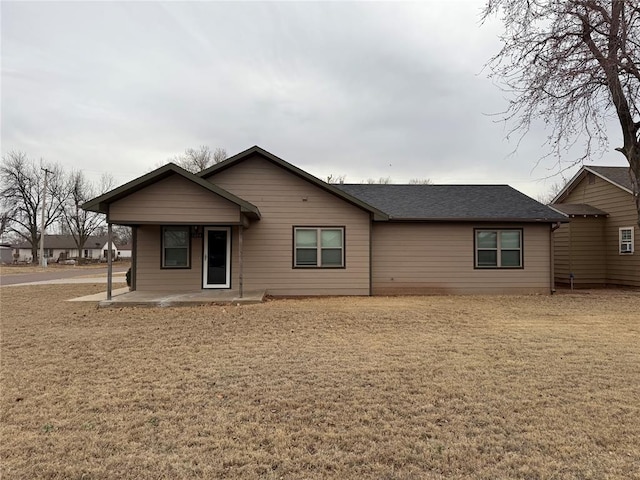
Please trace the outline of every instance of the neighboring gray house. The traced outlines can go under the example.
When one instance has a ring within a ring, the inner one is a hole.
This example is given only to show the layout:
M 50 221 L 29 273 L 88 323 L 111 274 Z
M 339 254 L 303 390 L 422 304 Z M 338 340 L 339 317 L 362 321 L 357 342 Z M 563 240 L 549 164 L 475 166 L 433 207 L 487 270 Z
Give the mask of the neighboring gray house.
M 273 295 L 370 295 L 448 293 L 549 293 L 553 290 L 552 232 L 566 217 L 505 185 L 330 185 L 258 147 L 253 147 L 195 175 L 171 163 L 88 202 L 83 208 L 107 214 L 107 223 L 133 226 L 132 288 L 143 291 L 195 291 L 203 289 L 263 289 Z
M 13 250 L 10 244 L 0 244 L 0 264 L 9 264 L 13 263 Z
M 90 236 L 84 244 L 83 249 L 79 252 L 74 239 L 72 235 L 45 235 L 44 250 L 45 257 L 52 261 L 83 258 L 83 259 L 106 260 L 108 236 Z M 22 262 L 32 262 L 32 250 L 30 242 L 24 242 L 14 246 L 15 252 L 19 254 L 17 261 Z M 115 259 L 119 252 L 117 246 L 113 244 L 112 252 Z

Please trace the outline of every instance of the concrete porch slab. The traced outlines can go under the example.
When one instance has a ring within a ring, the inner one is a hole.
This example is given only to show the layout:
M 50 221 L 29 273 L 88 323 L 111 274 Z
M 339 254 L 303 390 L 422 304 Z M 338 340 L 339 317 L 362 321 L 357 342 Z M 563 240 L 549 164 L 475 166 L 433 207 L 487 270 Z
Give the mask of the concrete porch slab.
M 236 304 L 241 305 L 261 303 L 265 296 L 265 290 L 255 290 L 245 292 L 241 299 L 238 290 L 203 290 L 179 293 L 163 292 L 146 292 L 136 291 L 130 292 L 126 289 L 118 289 L 113 292 L 111 301 L 106 301 L 106 292 L 81 298 L 73 301 L 98 301 L 100 307 L 120 307 L 135 306 L 158 307 L 181 306 L 190 306 L 212 304 Z
M 67 300 L 67 301 L 72 302 L 95 302 L 106 301 L 107 295 L 106 291 L 95 294 L 88 295 Z M 125 294 L 129 292 L 129 287 L 124 287 L 120 288 L 112 289 L 112 299 L 116 296 Z

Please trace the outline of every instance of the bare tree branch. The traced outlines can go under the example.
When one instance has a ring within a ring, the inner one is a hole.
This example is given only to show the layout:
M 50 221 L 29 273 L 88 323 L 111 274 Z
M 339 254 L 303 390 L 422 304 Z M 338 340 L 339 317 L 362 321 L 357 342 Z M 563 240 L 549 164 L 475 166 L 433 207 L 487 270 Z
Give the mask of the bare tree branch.
M 97 187 L 85 177 L 82 171 L 75 171 L 69 176 L 66 187 L 62 192 L 65 197 L 60 199 L 64 207 L 62 211 L 62 219 L 69 232 L 72 236 L 78 250 L 78 261 L 83 262 L 83 251 L 85 244 L 91 235 L 104 224 L 105 219 L 103 214 L 82 209 L 82 205 L 89 200 L 111 189 L 113 185 L 113 179 L 110 175 L 106 174 L 102 176 L 99 186 Z
M 41 214 L 43 202 L 44 172 L 45 167 L 50 173 L 48 178 L 45 208 L 45 230 L 55 222 L 61 214 L 65 196 L 64 177 L 62 169 L 57 165 L 44 164 L 42 160 L 38 163 L 28 158 L 24 152 L 12 151 L 2 157 L 2 164 L 0 168 L 0 199 L 4 208 L 11 206 L 11 216 L 7 223 L 7 231 L 15 233 L 30 243 L 32 247 L 32 259 L 35 264 L 38 260 L 38 249 L 41 233 Z
M 481 16 L 483 21 L 494 15 L 500 15 L 505 30 L 500 37 L 504 47 L 486 63 L 492 79 L 511 95 L 511 101 L 502 118 L 514 126 L 507 136 L 517 132 L 526 134 L 534 120 L 541 119 L 549 127 L 550 133 L 547 141 L 548 155 L 557 157 L 559 168 L 561 158 L 580 140 L 587 138 L 582 154 L 570 163 L 580 163 L 595 154 L 609 150 L 606 121 L 616 117 L 623 136 L 623 145 L 615 149 L 623 154 L 628 161 L 634 182 L 634 192 L 640 225 L 640 200 L 638 196 L 640 176 L 640 10 L 637 0 L 488 0 Z
M 208 146 L 203 145 L 197 149 L 189 148 L 185 150 L 184 154 L 174 156 L 168 160 L 193 173 L 197 173 L 205 169 L 214 164 L 219 163 L 227 158 L 226 150 L 222 148 L 217 148 L 212 152 Z

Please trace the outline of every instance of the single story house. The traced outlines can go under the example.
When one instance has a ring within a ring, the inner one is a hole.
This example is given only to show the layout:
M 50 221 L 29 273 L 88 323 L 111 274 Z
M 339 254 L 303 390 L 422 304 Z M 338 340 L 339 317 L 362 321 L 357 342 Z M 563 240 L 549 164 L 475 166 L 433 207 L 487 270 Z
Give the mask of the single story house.
M 552 231 L 567 217 L 505 185 L 331 185 L 262 149 L 257 145 L 195 175 L 170 163 L 86 203 L 83 208 L 106 214 L 108 224 L 131 225 L 133 234 L 132 265 L 132 290 L 184 292 L 205 289 L 265 290 L 270 295 L 368 295 L 454 293 L 549 293 L 553 290 Z
M 569 215 L 569 222 L 564 224 L 555 232 L 554 239 L 555 280 L 559 283 L 572 283 L 578 287 L 586 287 L 614 285 L 640 287 L 640 233 L 630 167 L 590 166 L 583 166 L 559 193 L 550 206 L 559 212 Z
M 130 259 L 132 256 L 132 246 L 131 242 L 126 244 L 120 245 L 118 248 L 118 257 L 121 259 Z
M 83 246 L 83 249 L 79 252 L 75 241 L 72 235 L 45 235 L 44 242 L 44 255 L 51 263 L 58 260 L 77 259 L 79 258 L 106 261 L 107 257 L 107 248 L 108 238 L 106 235 L 96 236 L 89 236 Z M 32 249 L 31 242 L 26 241 L 14 246 L 14 259 L 19 262 L 32 262 Z M 113 258 L 116 259 L 119 255 L 119 249 L 113 242 L 112 246 Z

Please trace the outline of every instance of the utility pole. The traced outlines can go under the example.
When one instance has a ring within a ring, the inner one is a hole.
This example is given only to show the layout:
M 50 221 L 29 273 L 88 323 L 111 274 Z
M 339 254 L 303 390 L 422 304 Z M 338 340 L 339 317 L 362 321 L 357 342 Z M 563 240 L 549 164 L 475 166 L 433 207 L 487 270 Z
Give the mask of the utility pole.
M 43 167 L 40 168 L 45 172 L 44 177 L 44 181 L 42 202 L 41 223 L 41 227 L 40 250 L 39 254 L 40 256 L 40 265 L 43 267 L 47 267 L 46 258 L 45 260 L 44 253 L 45 227 L 45 219 L 46 201 L 47 179 L 47 174 L 53 172 Z

